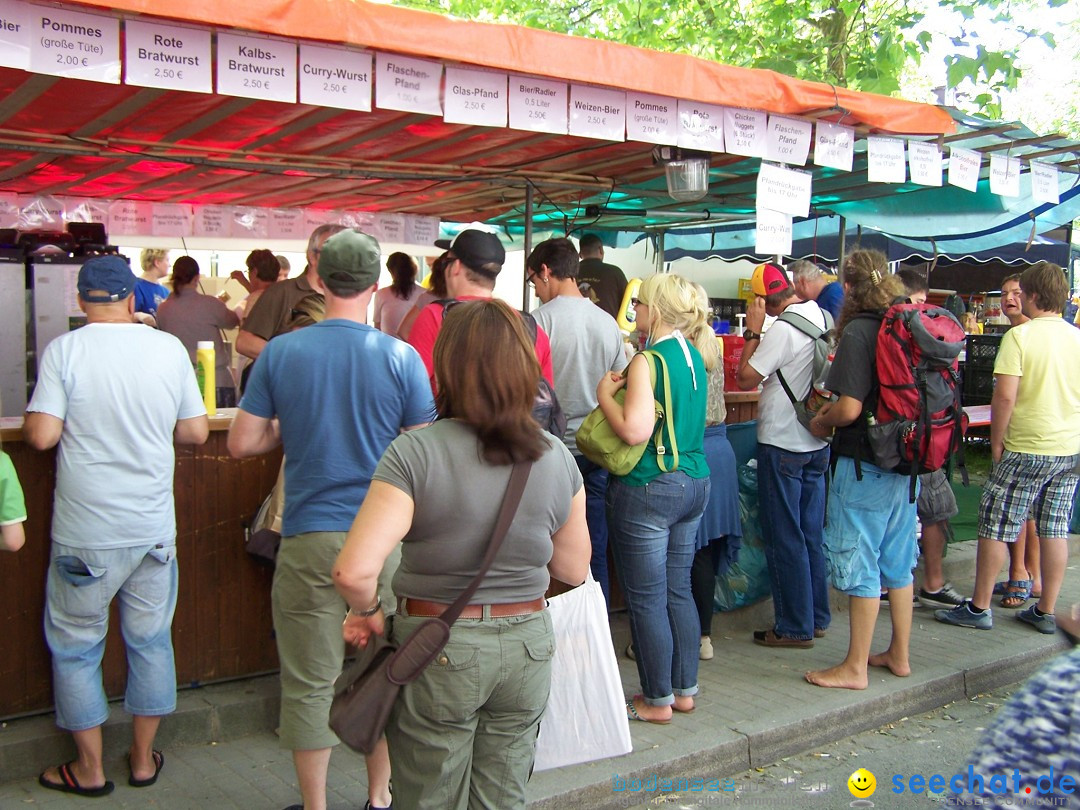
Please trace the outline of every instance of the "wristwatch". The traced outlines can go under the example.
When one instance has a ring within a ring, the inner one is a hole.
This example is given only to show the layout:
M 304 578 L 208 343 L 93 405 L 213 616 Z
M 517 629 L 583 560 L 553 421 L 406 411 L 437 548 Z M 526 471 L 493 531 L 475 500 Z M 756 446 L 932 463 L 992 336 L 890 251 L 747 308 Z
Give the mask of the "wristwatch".
M 761 333 L 755 332 L 749 329 L 745 329 L 742 336 L 744 341 L 755 340 L 760 340 L 762 336 Z
M 381 608 L 381 597 L 377 594 L 374 603 L 370 608 L 363 610 L 357 610 L 354 608 L 349 608 L 348 614 L 357 617 L 370 617 L 376 614 Z

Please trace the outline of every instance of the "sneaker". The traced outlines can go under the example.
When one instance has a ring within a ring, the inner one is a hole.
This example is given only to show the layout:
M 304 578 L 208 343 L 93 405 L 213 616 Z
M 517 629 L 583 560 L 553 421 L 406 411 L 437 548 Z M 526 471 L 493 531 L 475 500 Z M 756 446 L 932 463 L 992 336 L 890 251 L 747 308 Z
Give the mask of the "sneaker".
M 880 607 L 884 609 L 889 609 L 891 606 L 889 599 L 889 592 L 886 590 L 880 594 Z M 913 592 L 912 598 L 913 606 L 917 606 L 919 603 L 919 597 Z
M 966 600 L 953 609 L 940 609 L 935 611 L 935 618 L 941 622 L 957 626 L 986 630 L 990 630 L 993 626 L 992 611 L 988 609 L 981 613 L 972 610 L 970 602 Z
M 1017 613 L 1016 618 L 1020 621 L 1031 625 L 1041 633 L 1046 634 L 1053 634 L 1056 630 L 1056 622 L 1055 615 L 1051 613 L 1043 614 L 1036 614 L 1036 607 L 1034 605 Z
M 921 588 L 918 592 L 918 603 L 924 607 L 950 610 L 964 603 L 964 597 L 956 591 L 950 583 L 946 582 L 941 589 L 935 592 L 930 592 Z
M 699 660 L 711 660 L 714 656 L 714 651 L 710 636 L 701 636 L 700 642 L 699 655 Z

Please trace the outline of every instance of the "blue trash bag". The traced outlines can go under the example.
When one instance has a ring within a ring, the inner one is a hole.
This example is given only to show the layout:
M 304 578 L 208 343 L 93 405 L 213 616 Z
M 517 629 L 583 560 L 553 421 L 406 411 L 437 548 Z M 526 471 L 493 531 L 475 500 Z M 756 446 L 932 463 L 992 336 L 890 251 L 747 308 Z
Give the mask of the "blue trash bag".
M 716 610 L 729 611 L 757 602 L 770 593 L 768 572 L 760 526 L 757 487 L 757 476 L 756 459 L 738 467 L 740 514 L 743 526 L 743 535 L 738 561 L 717 578 L 715 597 Z

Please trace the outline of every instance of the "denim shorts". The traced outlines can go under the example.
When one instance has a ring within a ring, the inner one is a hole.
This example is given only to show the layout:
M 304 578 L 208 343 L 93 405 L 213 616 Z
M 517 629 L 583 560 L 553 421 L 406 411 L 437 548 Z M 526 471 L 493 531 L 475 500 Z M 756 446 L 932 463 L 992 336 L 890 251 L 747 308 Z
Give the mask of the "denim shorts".
M 1080 456 L 1051 456 L 1020 453 L 1006 450 L 985 483 L 979 509 L 978 537 L 1010 543 L 1016 540 L 1026 519 L 1035 518 L 1039 538 L 1067 538 L 1073 501 L 1079 479 L 1075 471 Z
M 850 596 L 878 598 L 881 587 L 901 588 L 911 584 L 917 553 L 915 504 L 909 501 L 909 477 L 885 471 L 866 461 L 861 461 L 862 481 L 856 479 L 854 460 L 848 457 L 839 457 L 829 487 L 824 543 L 827 568 L 834 587 Z
M 176 681 L 171 626 L 177 597 L 178 575 L 175 543 L 104 549 L 76 548 L 53 542 L 47 578 L 44 629 L 52 660 L 57 726 L 72 731 L 83 731 L 103 724 L 108 717 L 108 706 L 102 683 L 101 663 L 108 624 L 110 603 L 117 598 L 128 668 L 125 698 L 125 711 L 138 716 L 161 716 L 175 711 Z

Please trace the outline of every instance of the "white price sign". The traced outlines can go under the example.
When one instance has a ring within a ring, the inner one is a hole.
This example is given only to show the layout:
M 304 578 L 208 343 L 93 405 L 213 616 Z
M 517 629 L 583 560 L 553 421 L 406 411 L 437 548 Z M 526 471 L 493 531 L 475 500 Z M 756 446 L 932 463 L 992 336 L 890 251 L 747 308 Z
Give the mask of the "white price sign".
M 379 108 L 437 115 L 441 115 L 440 88 L 443 67 L 440 63 L 379 52 L 376 56 L 376 73 L 375 94 L 376 104 Z
M 950 155 L 948 177 L 949 184 L 973 192 L 977 191 L 982 159 L 981 154 L 975 151 L 950 146 Z
M 627 96 L 626 134 L 629 140 L 668 145 L 675 144 L 678 138 L 678 102 L 674 98 L 631 92 Z
M 902 183 L 906 181 L 905 143 L 902 139 L 874 136 L 868 136 L 867 140 L 868 148 L 868 178 L 869 182 L 894 183 Z
M 31 17 L 31 8 L 17 0 L 0 0 L 0 65 L 23 70 L 30 70 L 30 36 L 29 32 Z
M 237 237 L 252 237 L 264 239 L 269 237 L 270 209 L 263 208 L 235 206 L 233 210 L 233 218 L 231 226 L 232 236 Z
M 573 135 L 615 141 L 623 141 L 625 132 L 626 92 L 579 85 L 572 85 L 570 92 L 570 111 L 569 132 Z
M 766 135 L 767 117 L 764 112 L 743 109 L 725 108 L 724 119 L 726 149 L 728 153 L 754 157 L 765 157 L 767 148 Z
M 560 134 L 566 134 L 568 129 L 568 93 L 567 84 L 563 83 L 514 75 L 509 78 L 509 127 L 519 130 Z
M 755 253 L 762 255 L 777 255 L 786 256 L 791 254 L 792 248 L 792 219 L 790 215 L 780 212 L 764 209 L 758 209 L 756 213 L 755 244 Z
M 811 173 L 762 162 L 757 179 L 756 188 L 756 204 L 758 208 L 784 213 L 790 216 L 808 217 L 811 197 Z
M 296 42 L 227 33 L 217 33 L 217 90 L 221 94 L 266 100 L 296 103 Z
M 1030 161 L 1031 195 L 1035 201 L 1056 204 L 1060 203 L 1059 188 L 1059 173 L 1057 167 L 1050 164 L 1034 161 Z
M 183 237 L 192 235 L 193 218 L 191 205 L 154 203 L 152 214 L 151 235 L 158 236 Z
M 72 11 L 54 7 L 30 6 L 30 70 L 34 72 L 115 84 L 119 84 L 121 71 L 119 41 L 119 19 Z
M 828 167 L 848 172 L 852 171 L 854 148 L 854 129 L 847 126 L 819 121 L 816 125 L 814 155 L 814 161 L 816 165 Z
M 270 209 L 270 227 L 274 238 L 287 239 L 307 239 L 309 234 L 305 227 L 305 217 L 302 209 Z
M 372 76 L 373 57 L 371 53 L 326 46 L 300 43 L 300 70 L 299 95 L 301 103 L 367 112 L 371 110 Z
M 911 141 L 908 144 L 908 163 L 911 181 L 919 185 L 940 187 L 942 183 L 942 156 L 940 148 L 934 143 Z
M 405 243 L 412 245 L 418 245 L 431 246 L 438 239 L 440 220 L 436 217 L 414 215 L 407 217 L 405 225 Z
M 112 202 L 109 208 L 108 227 L 107 232 L 112 237 L 124 235 L 145 235 L 151 232 L 151 228 L 153 204 L 149 202 L 122 200 Z
M 231 225 L 233 218 L 233 210 L 231 206 L 204 205 L 195 207 L 192 231 L 194 236 L 200 237 L 227 238 L 231 236 Z
M 717 153 L 725 152 L 724 139 L 724 107 L 706 103 L 680 100 L 678 105 L 679 125 L 677 145 L 681 147 Z
M 125 84 L 206 93 L 213 93 L 211 61 L 211 34 L 209 30 L 145 22 L 137 20 L 128 20 L 125 25 Z
M 373 225 L 373 230 L 378 234 L 377 238 L 382 243 L 405 244 L 405 223 L 406 215 L 393 213 L 376 214 Z
M 496 127 L 507 127 L 507 74 L 452 67 L 446 67 L 444 120 L 449 123 L 475 124 Z
M 767 155 L 769 160 L 794 165 L 805 165 L 809 152 L 813 126 L 809 121 L 787 118 L 780 116 L 768 116 Z
M 1019 182 L 1021 163 L 1020 159 L 992 153 L 990 157 L 990 189 L 992 193 L 1003 196 L 1016 197 L 1020 196 Z

